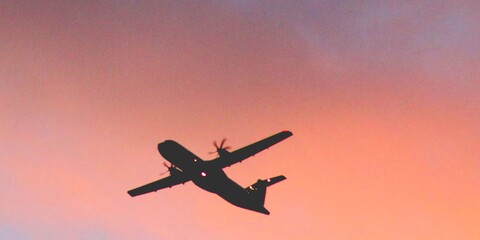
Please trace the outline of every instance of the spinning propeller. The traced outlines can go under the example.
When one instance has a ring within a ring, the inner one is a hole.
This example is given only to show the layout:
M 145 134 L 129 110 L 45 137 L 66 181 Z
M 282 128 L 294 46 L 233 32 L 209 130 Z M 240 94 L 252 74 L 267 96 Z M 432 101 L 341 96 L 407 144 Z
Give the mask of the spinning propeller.
M 217 153 L 217 154 L 219 157 L 221 153 L 222 154 L 228 150 L 232 148 L 229 146 L 224 147 L 224 143 L 226 142 L 226 138 L 224 138 L 221 142 L 219 146 L 215 140 L 213 144 L 215 146 L 216 150 L 217 151 L 209 152 L 209 154 L 212 154 Z
M 177 170 L 176 166 L 172 164 L 170 164 L 170 166 L 165 162 L 163 162 L 163 164 L 167 169 L 168 170 L 159 174 L 162 175 L 163 175 L 169 172 L 170 172 L 171 176 L 173 172 L 173 171 Z

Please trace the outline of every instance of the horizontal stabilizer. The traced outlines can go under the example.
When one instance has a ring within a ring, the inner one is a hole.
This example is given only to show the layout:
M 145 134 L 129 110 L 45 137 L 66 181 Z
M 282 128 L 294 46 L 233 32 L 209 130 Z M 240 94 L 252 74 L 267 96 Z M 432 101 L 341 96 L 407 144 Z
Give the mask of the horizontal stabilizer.
M 262 206 L 264 205 L 266 192 L 267 187 L 284 180 L 286 179 L 286 177 L 282 175 L 279 176 L 262 180 L 259 179 L 255 184 L 253 184 L 245 189 L 249 195 L 250 195 L 258 201 L 258 203 Z
M 265 186 L 270 186 L 281 181 L 285 180 L 286 178 L 285 176 L 281 175 L 276 177 L 270 178 L 269 178 L 265 180 L 267 185 Z

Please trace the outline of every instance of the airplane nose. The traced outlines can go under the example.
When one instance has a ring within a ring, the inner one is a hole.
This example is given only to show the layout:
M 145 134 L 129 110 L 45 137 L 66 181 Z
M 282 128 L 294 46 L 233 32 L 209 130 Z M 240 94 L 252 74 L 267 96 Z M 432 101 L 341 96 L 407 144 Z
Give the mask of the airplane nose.
M 166 141 L 159 143 L 157 149 L 158 147 L 159 152 L 162 152 L 162 149 L 165 149 L 169 147 L 167 146 L 171 146 L 174 141 L 170 140 L 166 140 Z
M 165 141 L 160 143 L 159 143 L 157 147 L 159 151 L 161 151 L 162 147 L 163 149 L 167 141 Z

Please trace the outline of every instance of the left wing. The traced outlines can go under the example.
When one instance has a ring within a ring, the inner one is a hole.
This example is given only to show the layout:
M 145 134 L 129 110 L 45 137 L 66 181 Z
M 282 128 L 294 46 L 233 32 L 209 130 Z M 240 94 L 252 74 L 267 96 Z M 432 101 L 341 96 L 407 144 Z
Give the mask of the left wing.
M 186 178 L 184 174 L 182 174 L 178 173 L 156 181 L 137 188 L 128 191 L 128 194 L 133 197 L 136 196 L 155 191 L 165 188 L 174 186 L 191 180 L 187 178 Z
M 262 151 L 287 138 L 293 135 L 291 131 L 283 131 L 278 133 L 259 141 L 237 150 L 227 154 L 226 155 L 208 162 L 206 163 L 214 165 L 216 167 L 223 168 L 239 162 Z

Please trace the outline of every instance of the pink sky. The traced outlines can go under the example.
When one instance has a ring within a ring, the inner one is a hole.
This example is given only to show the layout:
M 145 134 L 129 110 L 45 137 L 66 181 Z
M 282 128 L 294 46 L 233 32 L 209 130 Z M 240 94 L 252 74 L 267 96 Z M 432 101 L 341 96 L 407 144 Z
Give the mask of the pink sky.
M 75 1 L 36 1 L 32 3 L 6 0 L 0 3 L 0 210 L 0 239 L 370 239 L 480 239 L 480 5 L 475 1 L 398 1 L 390 4 L 380 1 L 322 1 L 286 2 L 227 1 L 223 3 L 199 3 L 116 1 L 104 3 L 79 3 Z M 209 159 L 213 141 L 228 137 L 227 144 L 236 149 L 282 130 L 291 130 L 295 136 L 241 163 L 226 169 L 226 173 L 244 187 L 259 179 L 284 174 L 288 180 L 269 188 L 265 206 L 272 214 L 267 216 L 235 207 L 217 196 L 202 190 L 191 183 L 134 198 L 127 195 L 127 190 L 157 179 L 164 168 L 156 147 L 160 141 L 174 139 L 201 157 Z

